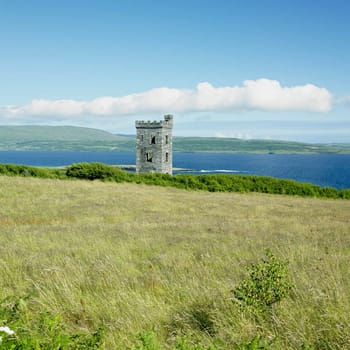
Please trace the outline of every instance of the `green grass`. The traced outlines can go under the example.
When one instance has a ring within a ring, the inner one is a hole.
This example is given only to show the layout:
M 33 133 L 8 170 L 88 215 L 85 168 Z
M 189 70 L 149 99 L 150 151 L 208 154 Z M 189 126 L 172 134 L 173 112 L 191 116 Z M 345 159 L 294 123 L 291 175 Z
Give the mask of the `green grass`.
M 160 349 L 176 348 L 193 349 L 210 349 L 259 349 L 253 343 L 267 344 L 268 349 L 350 349 L 350 274 L 348 266 L 350 259 L 350 201 L 344 200 L 306 198 L 260 194 L 216 193 L 150 186 L 140 184 L 91 181 L 67 181 L 26 177 L 12 177 L 0 176 L 0 230 L 1 234 L 0 257 L 0 300 L 10 296 L 32 296 L 20 307 L 17 322 L 2 317 L 0 325 L 17 325 L 14 329 L 19 337 L 21 333 L 37 336 L 43 313 L 58 318 L 64 326 L 64 335 L 92 334 L 102 326 L 106 326 L 101 349 L 144 349 L 139 335 L 151 337 Z M 290 296 L 273 305 L 271 312 L 260 316 L 243 309 L 234 302 L 234 291 L 248 276 L 247 267 L 262 260 L 267 248 L 287 262 L 293 286 Z M 207 332 L 203 324 L 209 325 L 214 332 Z

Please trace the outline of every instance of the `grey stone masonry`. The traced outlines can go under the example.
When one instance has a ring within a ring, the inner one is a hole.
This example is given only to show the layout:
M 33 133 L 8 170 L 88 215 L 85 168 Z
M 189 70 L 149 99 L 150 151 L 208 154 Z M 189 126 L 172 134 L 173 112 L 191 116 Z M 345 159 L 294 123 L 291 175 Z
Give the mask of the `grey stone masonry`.
M 164 120 L 158 121 L 136 121 L 135 124 L 137 132 L 136 137 L 136 172 L 138 173 L 142 172 L 147 173 L 163 173 L 172 174 L 172 139 L 173 117 L 172 115 L 165 115 Z

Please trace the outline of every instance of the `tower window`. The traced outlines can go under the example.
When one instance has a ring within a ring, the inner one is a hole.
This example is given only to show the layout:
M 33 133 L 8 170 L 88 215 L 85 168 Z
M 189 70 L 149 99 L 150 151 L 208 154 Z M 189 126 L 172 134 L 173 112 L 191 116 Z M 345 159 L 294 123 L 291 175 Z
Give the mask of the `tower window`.
M 142 133 L 141 138 L 141 142 L 145 141 L 144 140 L 144 135 Z
M 165 137 L 165 143 L 168 144 L 169 142 L 169 137 L 167 134 Z
M 151 144 L 155 144 L 156 142 L 156 137 L 154 136 L 152 136 L 151 140 Z
M 165 161 L 168 162 L 169 160 L 169 154 L 170 153 L 166 152 L 165 157 Z
M 148 162 L 152 162 L 153 161 L 153 157 L 151 152 L 147 152 L 149 153 L 146 153 L 146 161 Z

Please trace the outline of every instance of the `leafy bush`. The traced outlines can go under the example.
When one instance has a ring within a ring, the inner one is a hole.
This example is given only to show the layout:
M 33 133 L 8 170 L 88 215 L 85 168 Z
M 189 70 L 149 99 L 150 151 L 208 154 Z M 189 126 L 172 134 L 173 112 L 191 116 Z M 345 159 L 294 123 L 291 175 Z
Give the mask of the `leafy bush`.
M 0 174 L 2 175 L 13 176 L 36 177 L 43 178 L 49 178 L 53 177 L 53 172 L 52 172 L 48 169 L 38 167 L 34 167 L 22 165 L 4 164 L 0 164 Z
M 85 163 L 72 164 L 71 166 L 67 167 L 66 172 L 67 177 L 75 177 L 75 178 L 92 180 L 99 179 L 103 180 L 106 179 L 112 179 L 116 181 L 121 181 L 125 176 L 125 172 L 112 166 L 107 165 L 102 163 L 94 162 L 89 163 L 85 162 Z
M 288 266 L 288 261 L 282 260 L 274 255 L 271 251 L 267 250 L 266 255 L 261 262 L 248 267 L 249 277 L 242 281 L 233 291 L 235 301 L 239 302 L 243 307 L 247 307 L 259 312 L 263 312 L 270 308 L 274 304 L 289 296 L 292 286 L 291 280 L 289 275 Z
M 162 349 L 159 343 L 155 333 L 152 331 L 144 331 L 137 336 L 137 344 L 130 349 L 133 350 L 160 350 Z
M 340 190 L 338 193 L 338 197 L 344 199 L 350 199 L 350 189 L 343 189 L 345 190 Z

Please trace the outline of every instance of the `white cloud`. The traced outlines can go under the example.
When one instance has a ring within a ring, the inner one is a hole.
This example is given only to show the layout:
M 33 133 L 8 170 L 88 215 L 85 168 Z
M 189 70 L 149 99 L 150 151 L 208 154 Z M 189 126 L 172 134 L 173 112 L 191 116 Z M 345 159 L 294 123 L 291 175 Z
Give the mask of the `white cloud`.
M 81 116 L 92 115 L 113 116 L 155 113 L 200 112 L 210 111 L 215 112 L 226 112 L 238 110 L 283 111 L 298 111 L 327 112 L 331 110 L 333 101 L 331 93 L 326 89 L 310 84 L 291 87 L 282 87 L 278 81 L 266 79 L 245 80 L 242 86 L 213 87 L 209 82 L 200 82 L 194 90 L 186 89 L 179 89 L 164 87 L 152 89 L 145 92 L 118 97 L 101 97 L 88 101 L 71 100 L 67 99 L 61 100 L 54 100 L 38 99 L 32 100 L 29 104 L 21 106 L 6 106 L 1 109 L 0 113 L 15 117 L 32 116 Z

